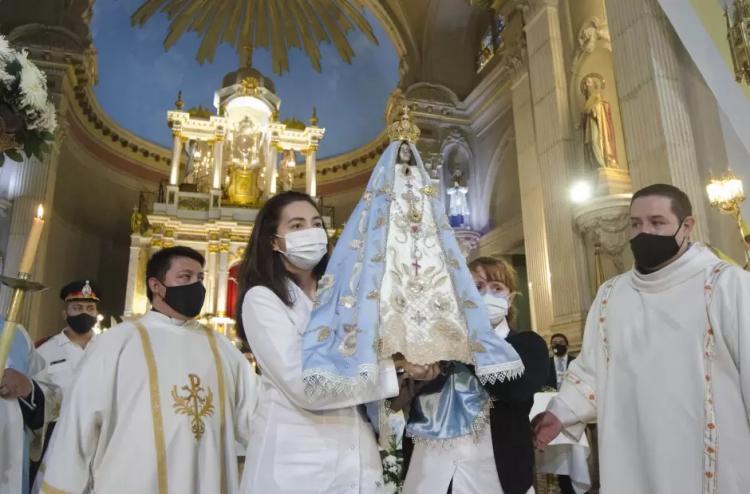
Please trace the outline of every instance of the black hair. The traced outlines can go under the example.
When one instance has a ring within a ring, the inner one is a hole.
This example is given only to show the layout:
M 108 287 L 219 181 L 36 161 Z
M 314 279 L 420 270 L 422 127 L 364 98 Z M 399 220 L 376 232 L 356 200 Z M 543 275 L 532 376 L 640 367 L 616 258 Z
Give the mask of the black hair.
M 555 338 L 560 337 L 564 339 L 567 346 L 569 343 L 568 339 L 566 335 L 561 333 L 555 333 L 550 337 L 550 341 L 551 341 Z
M 281 254 L 273 249 L 273 240 L 277 233 L 283 209 L 290 204 L 296 202 L 306 202 L 310 204 L 320 213 L 320 209 L 312 197 L 305 193 L 294 191 L 286 191 L 271 197 L 259 211 L 239 268 L 238 279 L 238 287 L 235 312 L 237 334 L 243 341 L 247 341 L 242 321 L 242 304 L 247 291 L 256 286 L 263 286 L 269 289 L 286 305 L 291 307 L 294 301 L 287 285 L 289 280 L 299 284 L 295 275 L 287 270 L 282 259 Z M 328 260 L 327 253 L 313 270 L 313 275 L 317 281 L 324 275 Z
M 672 212 L 676 215 L 679 221 L 682 221 L 693 214 L 692 205 L 690 200 L 686 193 L 673 185 L 657 183 L 643 188 L 634 193 L 631 200 L 631 206 L 636 199 L 649 196 L 658 196 L 670 199 Z
M 410 167 L 417 167 L 417 162 L 415 153 L 411 147 L 408 141 L 404 140 L 399 145 L 396 152 L 396 163 L 399 163 L 399 156 L 398 156 L 400 152 L 401 146 L 405 144 L 407 145 L 410 151 L 410 158 L 409 163 L 408 163 Z
M 146 277 L 147 297 L 150 302 L 153 298 L 153 294 L 148 284 L 148 280 L 153 277 L 163 282 L 165 277 L 171 266 L 172 259 L 178 257 L 186 257 L 195 260 L 201 264 L 201 266 L 205 266 L 205 260 L 204 256 L 194 249 L 184 246 L 175 246 L 160 250 L 152 255 L 147 263 L 146 272 Z

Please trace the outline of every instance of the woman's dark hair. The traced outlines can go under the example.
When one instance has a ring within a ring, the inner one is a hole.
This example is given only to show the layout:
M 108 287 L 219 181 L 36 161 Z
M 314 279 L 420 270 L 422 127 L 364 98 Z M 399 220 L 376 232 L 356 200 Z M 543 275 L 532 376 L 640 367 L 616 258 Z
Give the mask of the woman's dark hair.
M 405 145 L 409 148 L 411 155 L 410 154 L 409 166 L 413 167 L 417 167 L 417 163 L 416 156 L 414 152 L 408 142 L 408 141 L 403 140 L 405 141 L 401 141 L 397 150 L 396 157 L 396 163 L 399 163 L 399 155 L 401 147 L 401 146 Z
M 310 204 L 320 213 L 318 206 L 308 194 L 294 191 L 287 191 L 271 197 L 259 211 L 239 268 L 238 279 L 238 291 L 235 309 L 237 335 L 244 341 L 247 341 L 242 321 L 242 309 L 243 301 L 247 291 L 256 286 L 264 286 L 273 292 L 286 305 L 291 307 L 294 301 L 287 285 L 288 280 L 298 283 L 295 275 L 287 270 L 282 260 L 281 254 L 273 249 L 272 244 L 278 229 L 283 209 L 290 204 L 296 202 L 306 202 Z M 318 281 L 325 272 L 328 260 L 327 253 L 313 270 L 313 274 Z

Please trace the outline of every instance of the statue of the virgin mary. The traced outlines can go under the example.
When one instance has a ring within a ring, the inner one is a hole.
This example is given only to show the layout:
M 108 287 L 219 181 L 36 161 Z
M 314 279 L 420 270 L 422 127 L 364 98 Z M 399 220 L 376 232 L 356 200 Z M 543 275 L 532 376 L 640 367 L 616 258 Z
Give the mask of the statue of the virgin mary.
M 469 272 L 445 213 L 444 207 L 415 147 L 420 131 L 409 119 L 408 107 L 404 106 L 400 119 L 389 127 L 390 143 L 374 169 L 362 198 L 352 214 L 332 254 L 325 274 L 319 283 L 313 313 L 304 337 L 304 377 L 309 392 L 356 394 L 359 388 L 377 383 L 378 361 L 399 353 L 412 364 L 427 364 L 443 361 L 455 361 L 473 365 L 476 375 L 484 382 L 516 377 L 523 372 L 523 365 L 515 350 L 492 331 L 485 307 Z

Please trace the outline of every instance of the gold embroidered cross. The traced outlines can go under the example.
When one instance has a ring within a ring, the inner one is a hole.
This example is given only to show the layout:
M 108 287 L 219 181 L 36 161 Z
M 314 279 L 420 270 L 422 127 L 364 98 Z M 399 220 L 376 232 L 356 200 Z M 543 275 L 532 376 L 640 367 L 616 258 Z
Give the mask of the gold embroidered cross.
M 189 374 L 189 385 L 183 386 L 179 388 L 187 393 L 181 396 L 178 391 L 177 385 L 173 386 L 171 394 L 174 401 L 173 406 L 175 413 L 186 415 L 190 418 L 191 429 L 197 441 L 200 439 L 205 431 L 204 417 L 211 416 L 214 410 L 213 399 L 213 394 L 209 387 L 203 388 L 199 377 L 194 374 Z

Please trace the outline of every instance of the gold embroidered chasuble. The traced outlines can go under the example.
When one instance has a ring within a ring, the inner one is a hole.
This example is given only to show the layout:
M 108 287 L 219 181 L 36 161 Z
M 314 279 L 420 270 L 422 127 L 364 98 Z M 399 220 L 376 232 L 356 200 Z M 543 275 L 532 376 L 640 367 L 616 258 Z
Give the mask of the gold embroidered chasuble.
M 229 340 L 193 321 L 181 322 L 152 311 L 138 321 L 120 324 L 102 335 L 88 348 L 66 402 L 44 465 L 42 493 L 76 492 L 117 492 L 190 493 L 234 493 L 238 491 L 237 442 L 244 452 L 249 434 L 250 416 L 254 402 L 254 377 L 248 362 Z

